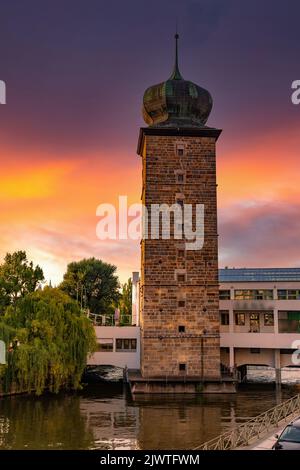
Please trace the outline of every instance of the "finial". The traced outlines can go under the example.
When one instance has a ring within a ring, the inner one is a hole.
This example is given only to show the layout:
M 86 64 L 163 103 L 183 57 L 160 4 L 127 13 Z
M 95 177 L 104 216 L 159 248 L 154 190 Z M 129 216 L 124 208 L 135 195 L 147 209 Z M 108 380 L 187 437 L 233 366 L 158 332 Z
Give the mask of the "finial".
M 177 29 L 177 20 L 176 22 L 176 26 L 175 43 L 175 63 L 172 75 L 171 75 L 170 79 L 175 80 L 182 80 L 183 78 L 180 73 L 178 63 L 178 43 L 179 35 Z

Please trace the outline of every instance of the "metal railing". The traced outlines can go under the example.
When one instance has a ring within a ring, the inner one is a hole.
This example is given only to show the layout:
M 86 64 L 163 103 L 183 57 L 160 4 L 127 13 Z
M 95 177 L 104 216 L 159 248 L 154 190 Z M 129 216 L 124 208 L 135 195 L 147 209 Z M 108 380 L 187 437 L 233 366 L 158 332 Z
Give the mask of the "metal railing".
M 88 311 L 87 312 L 87 317 L 91 320 L 95 327 L 96 326 L 130 326 L 131 324 L 131 315 L 123 315 L 121 314 L 119 319 L 117 320 L 115 319 L 113 315 L 97 314 L 92 313 Z
M 193 449 L 196 450 L 232 450 L 248 446 L 261 438 L 275 428 L 279 426 L 279 423 L 283 425 L 300 414 L 300 394 L 288 400 L 263 413 L 233 429 L 225 432 L 219 436 Z

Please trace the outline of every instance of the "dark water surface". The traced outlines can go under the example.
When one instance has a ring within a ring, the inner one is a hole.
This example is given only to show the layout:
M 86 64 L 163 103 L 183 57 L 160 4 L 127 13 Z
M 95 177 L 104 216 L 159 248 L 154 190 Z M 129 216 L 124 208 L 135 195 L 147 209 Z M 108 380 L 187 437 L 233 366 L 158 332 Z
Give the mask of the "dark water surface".
M 39 398 L 31 396 L 20 396 L 0 398 L 0 449 L 174 449 L 190 449 L 232 427 L 272 407 L 299 392 L 296 388 L 287 388 L 277 392 L 269 386 L 261 386 L 253 385 L 240 389 L 236 395 L 160 396 L 147 396 L 133 400 L 126 387 L 121 384 L 108 385 L 104 383 L 88 387 L 80 393 L 67 395 L 46 395 Z

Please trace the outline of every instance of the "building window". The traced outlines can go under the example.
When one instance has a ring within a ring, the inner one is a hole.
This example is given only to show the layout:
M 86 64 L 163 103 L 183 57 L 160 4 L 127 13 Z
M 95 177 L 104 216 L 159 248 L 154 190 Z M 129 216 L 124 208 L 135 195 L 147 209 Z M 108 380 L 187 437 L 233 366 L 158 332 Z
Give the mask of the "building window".
M 279 311 L 278 314 L 278 323 L 279 333 L 300 333 L 300 311 Z
M 178 282 L 185 282 L 185 274 L 177 274 L 177 278 Z
M 179 326 L 178 327 L 178 332 L 181 333 L 185 333 L 185 326 L 181 325 Z
M 235 313 L 235 324 L 239 326 L 244 326 L 245 324 L 245 314 L 243 313 Z
M 186 183 L 185 182 L 185 173 L 183 172 L 177 172 L 176 175 L 176 182 L 180 184 Z
M 294 290 L 296 289 L 288 290 L 279 289 L 277 292 L 278 298 L 278 300 L 300 300 L 300 290 Z
M 181 372 L 185 372 L 186 370 L 186 364 L 184 363 L 180 363 L 179 366 L 179 371 Z
M 259 333 L 260 331 L 260 317 L 259 313 L 251 313 L 250 316 L 250 332 L 253 333 Z
M 184 145 L 182 144 L 177 144 L 176 149 L 177 156 L 181 157 L 184 156 Z
M 182 308 L 185 307 L 185 300 L 179 300 L 178 303 L 178 307 Z
M 235 290 L 234 293 L 234 298 L 237 300 L 272 300 L 273 298 L 273 290 L 269 289 L 252 290 L 250 289 L 241 289 L 239 290 Z
M 220 290 L 219 293 L 219 299 L 222 300 L 230 300 L 230 290 Z
M 260 352 L 260 348 L 250 348 L 250 353 L 253 354 L 260 354 L 261 350 Z
M 264 326 L 274 326 L 274 314 L 271 312 L 266 312 L 268 313 L 264 313 Z
M 222 325 L 229 325 L 229 312 L 227 311 L 220 311 L 221 326 Z
M 119 338 L 117 339 L 116 340 L 116 351 L 119 352 L 132 352 L 136 351 L 137 347 L 137 340 L 135 339 Z
M 98 339 L 97 350 L 99 352 L 112 352 L 113 350 L 113 339 L 100 338 Z
M 278 301 L 279 300 L 287 300 L 287 290 L 277 290 Z

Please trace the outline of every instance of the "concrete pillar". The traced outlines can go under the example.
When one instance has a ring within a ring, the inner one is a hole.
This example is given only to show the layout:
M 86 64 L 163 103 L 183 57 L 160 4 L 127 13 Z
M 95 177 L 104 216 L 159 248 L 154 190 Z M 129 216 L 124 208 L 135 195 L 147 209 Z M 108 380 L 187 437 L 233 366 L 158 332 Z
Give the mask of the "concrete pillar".
M 235 364 L 235 358 L 234 347 L 230 347 L 229 350 L 229 365 L 231 372 L 234 368 Z
M 276 307 L 275 306 L 273 310 L 274 318 L 274 333 L 277 334 L 279 333 L 278 316 L 278 308 Z
M 275 349 L 274 352 L 274 356 L 275 374 L 275 378 L 276 384 L 280 385 L 281 383 L 281 368 L 280 353 L 280 349 Z
M 229 312 L 229 333 L 234 333 L 234 318 L 233 309 L 232 305 L 230 305 Z

